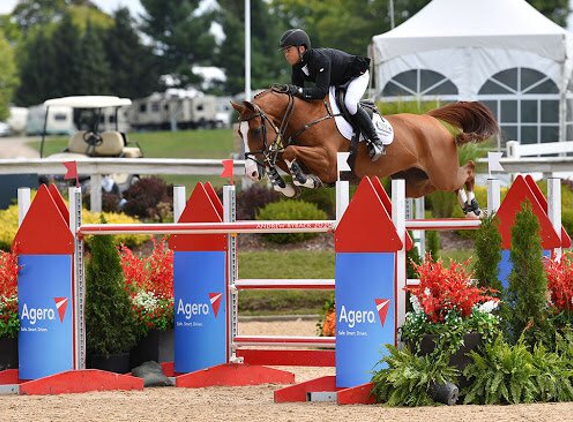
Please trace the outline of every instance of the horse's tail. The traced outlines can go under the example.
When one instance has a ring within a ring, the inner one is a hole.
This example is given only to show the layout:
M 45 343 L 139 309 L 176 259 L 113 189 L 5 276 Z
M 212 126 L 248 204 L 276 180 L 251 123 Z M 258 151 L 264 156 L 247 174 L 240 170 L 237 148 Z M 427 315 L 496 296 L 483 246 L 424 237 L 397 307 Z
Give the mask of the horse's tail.
M 460 101 L 460 102 L 449 104 L 434 110 L 429 111 L 427 114 L 437 119 L 442 120 L 458 128 L 461 132 L 455 134 L 454 138 L 457 145 L 460 145 L 471 142 L 481 142 L 486 140 L 499 133 L 499 126 L 493 114 L 486 106 L 479 102 L 472 102 Z

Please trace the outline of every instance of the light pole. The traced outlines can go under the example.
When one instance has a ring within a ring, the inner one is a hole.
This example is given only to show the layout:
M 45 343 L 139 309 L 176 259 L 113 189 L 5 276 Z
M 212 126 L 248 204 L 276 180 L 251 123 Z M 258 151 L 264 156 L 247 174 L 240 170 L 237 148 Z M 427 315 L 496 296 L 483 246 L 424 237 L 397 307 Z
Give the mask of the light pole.
M 251 13 L 250 0 L 245 0 L 245 100 L 251 100 Z
M 390 23 L 391 29 L 394 29 L 395 25 L 394 14 L 394 2 L 393 0 L 389 0 L 389 9 Z

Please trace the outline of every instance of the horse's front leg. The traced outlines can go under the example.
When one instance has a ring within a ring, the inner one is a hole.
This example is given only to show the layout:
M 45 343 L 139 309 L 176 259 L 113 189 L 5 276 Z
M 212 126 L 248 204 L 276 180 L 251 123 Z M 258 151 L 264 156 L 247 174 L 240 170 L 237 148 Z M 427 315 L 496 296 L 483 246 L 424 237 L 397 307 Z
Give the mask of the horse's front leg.
M 281 193 L 287 197 L 291 198 L 297 196 L 299 192 L 298 188 L 291 183 L 287 183 L 279 173 L 277 167 L 267 168 L 268 177 L 272 185 L 274 190 Z M 280 162 L 276 164 L 284 171 L 288 173 L 289 169 L 284 163 Z
M 329 154 L 327 150 L 321 147 L 309 147 L 295 146 L 291 145 L 284 150 L 282 157 L 288 168 L 293 178 L 293 183 L 298 186 L 309 188 L 317 188 L 322 186 L 324 181 L 321 176 L 328 180 L 328 169 L 332 167 L 329 160 Z M 302 170 L 301 163 L 311 172 L 306 173 Z M 313 169 L 322 169 L 322 171 L 316 171 Z

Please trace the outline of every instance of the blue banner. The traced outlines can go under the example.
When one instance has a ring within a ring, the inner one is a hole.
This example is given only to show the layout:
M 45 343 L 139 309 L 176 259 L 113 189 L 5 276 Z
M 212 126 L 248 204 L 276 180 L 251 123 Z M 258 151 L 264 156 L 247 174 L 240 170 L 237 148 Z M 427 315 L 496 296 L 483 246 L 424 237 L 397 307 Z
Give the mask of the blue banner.
M 174 356 L 174 372 L 182 373 L 191 372 L 227 362 L 227 343 L 226 252 L 175 252 L 174 254 L 175 345 Z
M 499 266 L 499 279 L 501 282 L 504 289 L 507 289 L 509 286 L 509 276 L 512 270 L 512 263 L 510 259 L 510 250 L 502 250 L 502 257 Z M 544 249 L 542 253 L 544 257 L 551 257 L 551 251 Z
M 40 378 L 73 369 L 73 336 L 72 259 L 71 255 L 19 255 L 19 261 L 20 271 L 18 281 L 19 314 L 20 320 L 19 347 L 19 378 L 28 380 Z
M 395 344 L 395 302 L 396 298 L 394 289 L 395 277 L 395 253 L 336 253 L 336 308 L 337 320 L 336 329 L 337 333 L 336 344 L 336 387 L 343 388 L 356 386 L 370 381 L 375 367 L 382 357 L 381 352 L 385 351 L 384 344 Z

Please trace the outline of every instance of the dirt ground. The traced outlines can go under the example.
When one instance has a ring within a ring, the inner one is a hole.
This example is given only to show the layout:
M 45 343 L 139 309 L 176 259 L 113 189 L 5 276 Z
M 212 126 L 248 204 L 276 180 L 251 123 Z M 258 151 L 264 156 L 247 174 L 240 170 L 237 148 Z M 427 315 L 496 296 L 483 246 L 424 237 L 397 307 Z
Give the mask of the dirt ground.
M 273 403 L 273 391 L 282 387 L 275 384 L 249 387 L 216 387 L 201 389 L 188 389 L 171 387 L 149 388 L 136 392 L 101 392 L 52 396 L 0 396 L 0 422 L 24 421 L 43 422 L 142 422 L 168 421 L 283 422 L 362 421 L 391 422 L 441 421 L 450 422 L 507 422 L 530 421 L 540 422 L 573 421 L 573 403 L 523 405 L 515 406 L 462 406 L 426 408 L 388 408 L 377 405 L 339 406 L 333 403 L 309 403 L 277 404 Z M 314 335 L 315 321 L 298 321 L 272 322 L 240 322 L 239 329 L 241 334 L 296 335 Z M 335 373 L 333 368 L 303 368 L 281 367 L 295 373 L 297 382 Z

